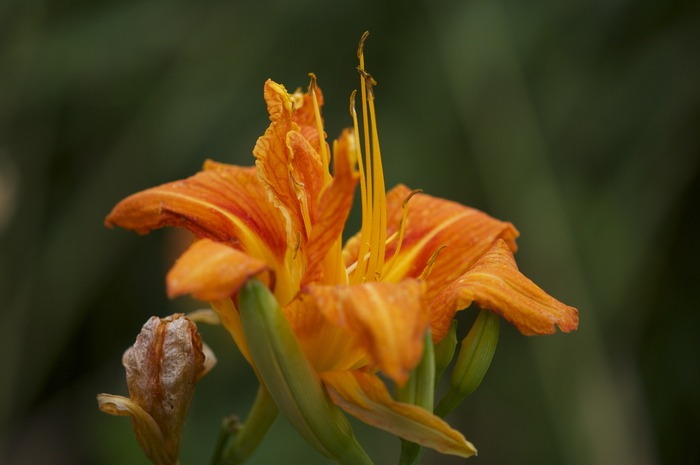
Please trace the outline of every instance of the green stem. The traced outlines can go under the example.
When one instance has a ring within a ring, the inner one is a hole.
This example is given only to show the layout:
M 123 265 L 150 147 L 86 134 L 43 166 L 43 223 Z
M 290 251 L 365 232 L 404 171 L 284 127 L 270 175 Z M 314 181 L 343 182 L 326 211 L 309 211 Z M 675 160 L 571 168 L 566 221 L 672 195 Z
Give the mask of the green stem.
M 436 373 L 435 352 L 430 331 L 428 330 L 425 335 L 424 342 L 424 350 L 422 358 L 418 365 L 414 370 L 405 387 L 396 389 L 396 399 L 401 402 L 412 404 L 421 407 L 430 412 L 434 411 L 433 410 L 435 381 Z M 415 443 L 401 439 L 401 448 L 399 462 L 400 465 L 417 465 L 420 461 L 425 450 L 423 447 Z
M 435 409 L 435 414 L 439 417 L 443 418 L 449 413 L 455 409 L 464 399 L 467 395 L 463 395 L 452 388 L 450 388 L 440 401 Z
M 255 450 L 277 418 L 279 411 L 266 388 L 261 385 L 258 390 L 257 396 L 245 422 L 241 427 L 237 428 L 229 422 L 225 422 L 217 445 L 212 463 L 216 465 L 237 465 L 243 463 Z
M 222 420 L 221 425 L 214 450 L 211 461 L 211 465 L 219 465 L 221 462 L 224 449 L 229 440 L 234 433 L 237 427 L 237 418 L 233 417 L 227 417 Z
M 399 465 L 415 465 L 419 464 L 423 455 L 425 451 L 425 448 L 415 443 L 402 439 L 401 442 L 401 449 L 399 461 Z

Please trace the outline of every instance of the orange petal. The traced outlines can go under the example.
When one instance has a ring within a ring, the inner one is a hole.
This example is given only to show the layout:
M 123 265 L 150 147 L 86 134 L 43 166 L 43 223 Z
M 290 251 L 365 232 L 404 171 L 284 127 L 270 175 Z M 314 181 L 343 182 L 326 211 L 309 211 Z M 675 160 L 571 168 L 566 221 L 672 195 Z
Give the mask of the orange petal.
M 307 358 L 316 371 L 339 370 L 355 369 L 368 363 L 366 353 L 347 329 L 329 321 L 318 309 L 310 296 L 302 294 L 288 305 L 284 307 L 285 314 Z
M 347 279 L 340 254 L 339 245 L 347 218 L 352 206 L 354 191 L 358 181 L 358 174 L 353 170 L 350 151 L 354 141 L 351 130 L 345 130 L 337 142 L 334 152 L 334 166 L 335 172 L 332 182 L 322 193 L 311 236 L 307 246 L 307 270 L 302 282 L 302 286 L 311 282 L 320 282 L 328 284 L 341 284 Z
M 417 194 L 409 200 L 405 234 L 400 253 L 390 274 L 385 279 L 395 281 L 407 277 L 417 277 L 421 275 L 433 254 L 440 248 L 444 247 L 427 278 L 429 296 L 436 294 L 473 265 L 499 239 L 504 239 L 513 250 L 517 249 L 515 242 L 518 233 L 511 223 L 499 221 L 480 211 L 457 203 L 423 194 Z M 400 221 L 402 204 L 411 192 L 406 186 L 397 186 L 387 195 L 389 235 L 395 231 Z M 387 257 L 391 257 L 397 245 L 393 242 L 387 249 Z
M 315 150 L 299 131 L 290 131 L 287 135 L 287 145 L 291 153 L 289 161 L 290 169 L 290 173 L 293 178 L 296 195 L 294 204 L 290 206 L 298 210 L 298 214 L 302 214 L 300 202 L 305 202 L 309 213 L 309 219 L 314 222 L 321 190 L 324 188 L 324 169 L 319 156 Z
M 480 260 L 429 303 L 433 331 L 441 335 L 446 331 L 455 312 L 468 306 L 474 301 L 479 306 L 497 313 L 513 324 L 525 335 L 550 334 L 556 331 L 555 326 L 566 333 L 578 328 L 578 312 L 575 308 L 565 305 L 552 297 L 519 272 L 511 251 L 505 241 L 499 240 Z
M 511 223 L 499 221 L 478 210 L 450 201 L 423 194 L 415 194 L 409 201 L 404 238 L 398 255 L 391 269 L 381 279 L 387 281 L 398 282 L 405 278 L 418 278 L 426 270 L 434 254 L 443 248 L 434 262 L 426 279 L 427 287 L 426 295 L 430 298 L 435 296 L 473 265 L 499 239 L 505 240 L 513 251 L 517 250 L 515 239 L 519 234 Z M 398 185 L 387 194 L 387 238 L 396 232 L 401 221 L 403 204 L 412 191 L 404 185 Z M 359 248 L 359 236 L 354 236 L 346 245 L 343 251 L 346 267 L 356 261 Z M 386 262 L 390 262 L 397 248 L 397 240 L 388 244 L 386 251 Z
M 318 152 L 320 147 L 314 107 L 313 102 L 313 96 L 309 93 L 303 93 L 299 99 L 295 100 L 295 110 L 292 117 L 293 121 L 297 123 L 303 136 L 307 139 L 314 149 Z M 316 84 L 315 91 L 319 108 L 323 108 L 324 98 L 320 88 Z M 300 95 L 295 92 L 295 96 Z
M 309 286 L 307 291 L 316 310 L 324 315 L 328 321 L 346 331 L 354 338 L 356 342 L 381 369 L 385 373 L 399 384 L 404 383 L 422 355 L 424 334 L 428 324 L 423 295 L 423 284 L 414 280 L 408 280 L 398 284 L 375 282 L 352 286 Z M 325 350 L 323 346 L 316 350 Z
M 288 246 L 281 213 L 267 199 L 267 193 L 257 178 L 254 168 L 244 168 L 211 162 L 206 162 L 204 170 L 187 179 L 169 183 L 134 194 L 117 204 L 104 222 L 108 226 L 118 226 L 144 234 L 151 230 L 166 226 L 175 226 L 187 228 L 199 237 L 208 238 L 234 246 L 271 265 L 282 262 Z
M 326 385 L 332 400 L 341 408 L 366 423 L 389 432 L 405 439 L 436 450 L 440 453 L 468 457 L 476 454 L 476 450 L 472 444 L 466 440 L 462 434 L 452 428 L 443 420 L 422 408 L 393 400 L 379 378 L 371 373 L 347 372 L 324 372 L 319 375 Z
M 255 369 L 255 366 L 252 360 L 246 337 L 243 331 L 239 313 L 231 298 L 211 302 L 212 307 L 217 313 L 223 325 L 231 335 L 241 353 L 251 366 Z
M 264 95 L 270 117 L 271 123 L 263 136 L 259 138 L 253 151 L 260 179 L 267 188 L 274 204 L 285 211 L 288 241 L 293 242 L 299 232 L 306 237 L 307 233 L 302 202 L 315 203 L 320 191 L 316 182 L 323 180 L 323 167 L 319 155 L 299 131 L 299 126 L 293 121 L 294 107 L 292 99 L 283 86 L 269 80 L 265 83 Z
M 212 301 L 227 299 L 237 292 L 241 285 L 253 276 L 257 275 L 268 269 L 265 263 L 226 245 L 206 239 L 202 239 L 196 242 L 183 253 L 168 273 L 166 279 L 168 296 L 172 298 L 181 295 L 190 294 L 201 300 Z

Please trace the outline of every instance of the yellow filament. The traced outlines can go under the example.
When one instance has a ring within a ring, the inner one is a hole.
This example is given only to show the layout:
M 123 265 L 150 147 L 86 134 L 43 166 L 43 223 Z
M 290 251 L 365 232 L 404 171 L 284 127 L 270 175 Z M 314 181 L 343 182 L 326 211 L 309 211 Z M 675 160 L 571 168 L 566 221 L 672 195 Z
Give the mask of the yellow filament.
M 390 236 L 387 240 L 387 245 L 397 237 L 398 237 L 395 251 L 389 263 L 385 268 L 382 274 L 385 276 L 389 274 L 393 268 L 401 249 L 405 232 L 408 210 L 408 203 L 415 194 L 422 192 L 419 188 L 411 192 L 402 203 L 402 216 L 397 231 Z
M 386 239 L 386 243 L 385 243 L 387 246 L 397 239 L 398 236 L 399 238 L 399 234 L 398 232 L 394 232 L 393 234 Z M 357 267 L 359 261 L 355 261 L 355 262 L 349 265 L 346 270 L 348 274 L 353 272 Z M 365 261 L 369 259 L 370 255 L 369 251 L 368 253 L 366 253 L 364 257 Z M 387 275 L 385 271 L 382 275 L 383 276 Z
M 317 79 L 314 73 L 309 73 L 310 80 L 309 89 L 309 93 L 311 94 L 312 98 L 319 141 L 319 152 L 324 168 L 324 173 L 328 173 L 330 161 L 329 158 L 329 154 L 326 147 L 325 136 L 322 119 L 321 120 L 320 109 L 316 93 L 316 87 Z
M 373 204 L 372 231 L 371 242 L 372 248 L 376 247 L 372 254 L 366 275 L 370 276 L 374 276 L 377 281 L 380 277 L 380 273 L 383 267 L 386 244 L 386 198 L 383 171 L 377 127 L 376 122 L 376 116 L 374 102 L 374 96 L 371 81 L 368 86 L 368 96 L 371 124 L 372 141 L 373 177 Z
M 363 282 L 367 276 L 366 269 L 367 262 L 365 258 L 370 250 L 370 243 L 372 223 L 372 200 L 373 196 L 371 156 L 368 119 L 367 102 L 367 93 L 365 83 L 365 75 L 360 71 L 361 81 L 360 87 L 362 106 L 363 133 L 366 170 L 361 175 L 360 181 L 363 194 L 362 197 L 362 221 L 360 245 L 357 265 L 354 273 L 352 283 L 358 283 Z M 369 32 L 365 32 L 361 38 L 358 48 L 357 54 L 359 62 L 358 70 L 364 70 L 364 55 L 363 50 L 364 44 Z M 358 159 L 362 159 L 362 152 L 361 145 L 357 143 Z M 359 132 L 356 127 L 355 131 L 357 139 L 359 137 Z
M 360 41 L 357 54 L 359 61 L 358 71 L 360 75 L 362 106 L 362 115 L 364 146 L 365 154 L 363 159 L 359 142 L 359 126 L 354 106 L 354 92 L 351 98 L 351 112 L 353 119 L 356 141 L 358 164 L 360 175 L 362 202 L 362 223 L 357 263 L 348 271 L 352 273 L 351 283 L 359 283 L 369 280 L 380 280 L 384 264 L 387 238 L 386 229 L 386 196 L 374 101 L 373 86 L 377 84 L 370 74 L 365 71 L 363 47 L 369 33 L 365 32 Z
M 425 280 L 428 276 L 438 257 L 439 253 L 447 246 L 443 245 L 438 248 L 433 254 L 428 261 L 424 269 L 418 279 Z
M 360 143 L 359 128 L 355 104 L 356 90 L 352 92 L 350 102 L 350 109 L 353 122 L 353 126 L 355 142 L 355 146 L 357 153 L 356 157 L 358 164 L 358 168 L 360 175 L 361 203 L 362 218 L 361 222 L 362 226 L 360 252 L 358 256 L 358 260 L 347 270 L 348 274 L 353 273 L 351 282 L 355 284 L 361 282 L 364 275 L 364 271 L 366 263 L 366 255 L 368 255 L 368 244 L 362 240 L 365 236 L 365 225 L 370 224 L 371 207 L 369 207 L 367 201 L 368 197 L 366 181 L 366 176 Z

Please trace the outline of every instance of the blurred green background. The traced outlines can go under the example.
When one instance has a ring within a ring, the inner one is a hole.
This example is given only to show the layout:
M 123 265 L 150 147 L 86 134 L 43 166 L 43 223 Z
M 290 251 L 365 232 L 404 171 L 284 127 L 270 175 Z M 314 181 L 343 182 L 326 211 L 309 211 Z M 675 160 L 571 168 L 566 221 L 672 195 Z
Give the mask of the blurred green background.
M 89 0 L 3 0 L 0 7 L 0 464 L 147 464 L 137 447 L 127 419 L 110 417 L 97 410 L 96 393 L 126 394 L 120 358 L 148 317 L 199 308 L 197 301 L 165 299 L 164 277 L 180 241 L 174 231 L 159 231 L 145 237 L 101 226 L 104 216 L 119 199 L 138 190 L 193 174 L 206 158 L 242 165 L 252 164 L 251 149 L 268 124 L 261 88 L 268 76 L 292 89 L 307 85 L 307 72 L 315 71 L 326 97 L 326 129 L 332 139 L 348 124 L 348 95 L 357 85 L 355 49 L 362 31 L 370 30 L 366 66 L 378 80 L 377 102 L 388 186 L 398 182 L 474 206 L 515 223 L 521 233 L 517 258 L 522 270 L 552 295 L 581 309 L 578 333 L 528 339 L 503 324 L 501 343 L 486 381 L 448 420 L 478 446 L 480 464 L 661 464 L 700 463 L 699 275 L 700 177 L 700 7 L 695 0 L 572 0 L 567 2 L 504 0 L 369 2 L 279 1 Z M 253 375 L 221 328 L 201 329 L 220 359 L 216 370 L 199 384 L 184 437 L 182 465 L 207 463 L 221 417 L 234 413 L 244 415 L 256 392 Z M 249 463 L 328 464 L 281 419 Z M 378 464 L 397 462 L 398 440 L 356 423 L 356 432 Z M 428 453 L 423 463 L 458 464 L 464 461 Z

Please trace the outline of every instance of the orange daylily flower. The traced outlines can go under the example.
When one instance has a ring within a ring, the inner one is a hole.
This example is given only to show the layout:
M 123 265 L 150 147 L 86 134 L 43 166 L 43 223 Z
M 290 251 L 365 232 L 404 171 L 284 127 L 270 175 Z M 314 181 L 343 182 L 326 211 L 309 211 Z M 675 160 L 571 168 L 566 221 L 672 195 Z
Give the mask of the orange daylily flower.
M 472 445 L 442 420 L 426 410 L 393 400 L 376 373 L 380 371 L 401 386 L 421 358 L 425 331 L 429 329 L 436 343 L 444 337 L 456 312 L 473 303 L 497 313 L 527 335 L 576 330 L 578 311 L 553 299 L 519 272 L 513 258 L 518 232 L 510 223 L 499 221 L 475 209 L 420 193 L 401 185 L 386 193 L 376 121 L 372 77 L 364 71 L 364 60 L 360 46 L 362 132 L 352 104 L 354 128 L 344 131 L 333 145 L 333 175 L 329 171 L 331 155 L 320 114 L 323 98 L 313 76 L 308 92 L 289 94 L 283 86 L 268 79 L 263 92 L 272 123 L 254 147 L 255 167 L 241 167 L 206 161 L 203 170 L 190 178 L 148 189 L 122 200 L 105 219 L 108 226 L 116 225 L 143 233 L 168 225 L 189 229 L 198 239 L 179 259 L 166 277 L 170 297 L 186 294 L 211 302 L 244 355 L 252 363 L 233 299 L 244 282 L 253 277 L 263 280 L 279 301 L 303 351 L 337 405 L 366 422 L 445 453 L 467 456 L 476 453 Z M 357 184 L 361 187 L 362 227 L 343 247 L 342 235 Z

